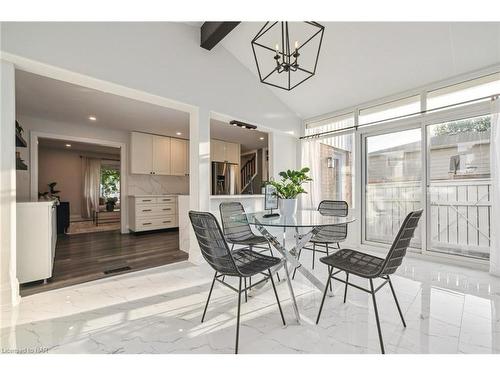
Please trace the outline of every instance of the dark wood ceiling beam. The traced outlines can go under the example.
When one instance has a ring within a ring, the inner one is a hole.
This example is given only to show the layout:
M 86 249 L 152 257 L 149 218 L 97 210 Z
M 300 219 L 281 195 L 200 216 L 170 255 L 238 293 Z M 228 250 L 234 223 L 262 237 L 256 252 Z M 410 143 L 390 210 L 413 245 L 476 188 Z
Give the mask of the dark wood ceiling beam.
M 200 46 L 205 49 L 210 50 L 214 47 L 228 34 L 241 22 L 237 22 L 204 22 L 201 28 L 201 41 Z

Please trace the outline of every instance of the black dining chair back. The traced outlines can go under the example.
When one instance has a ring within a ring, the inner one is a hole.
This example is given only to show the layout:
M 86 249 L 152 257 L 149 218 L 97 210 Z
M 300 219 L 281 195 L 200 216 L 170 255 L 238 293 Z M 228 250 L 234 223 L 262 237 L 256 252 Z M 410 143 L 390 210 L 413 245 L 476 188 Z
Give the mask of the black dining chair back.
M 386 257 L 385 262 L 381 270 L 381 275 L 389 275 L 394 273 L 402 263 L 403 259 L 410 244 L 410 242 L 413 237 L 419 221 L 424 210 L 412 211 L 407 215 L 400 228 Z
M 205 260 L 219 273 L 229 275 L 240 276 L 240 275 L 230 250 L 225 240 L 220 227 L 214 215 L 208 212 L 202 212 L 190 211 L 189 216 L 196 236 L 198 241 L 201 252 Z
M 220 214 L 222 222 L 224 235 L 227 241 L 231 243 L 237 243 L 253 237 L 255 236 L 246 218 L 244 207 L 240 202 L 224 202 L 219 205 Z M 241 220 L 232 220 L 231 216 L 241 215 Z

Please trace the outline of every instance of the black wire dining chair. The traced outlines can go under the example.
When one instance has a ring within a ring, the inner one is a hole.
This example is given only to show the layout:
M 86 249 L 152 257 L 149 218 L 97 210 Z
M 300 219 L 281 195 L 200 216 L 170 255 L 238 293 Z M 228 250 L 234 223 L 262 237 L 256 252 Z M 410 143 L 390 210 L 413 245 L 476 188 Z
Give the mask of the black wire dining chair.
M 309 242 L 312 244 L 312 248 L 307 246 L 303 247 L 298 253 L 297 258 L 299 260 L 303 249 L 309 250 L 313 252 L 312 261 L 312 269 L 314 269 L 316 252 L 329 255 L 329 246 L 336 244 L 336 250 L 340 249 L 340 242 L 343 242 L 347 236 L 347 231 L 348 223 L 322 227 L 319 232 L 314 235 Z M 347 201 L 323 200 L 318 204 L 318 210 L 322 215 L 331 216 L 345 217 L 348 215 L 349 207 Z M 291 279 L 295 278 L 296 269 L 295 269 Z
M 261 249 L 264 251 L 269 251 L 271 256 L 274 256 L 271 246 L 265 237 L 254 234 L 246 218 L 246 213 L 243 205 L 239 202 L 222 202 L 219 206 L 220 215 L 222 223 L 223 233 L 226 240 L 231 246 L 231 251 L 234 250 L 235 245 L 241 245 L 247 247 L 251 250 L 256 249 Z M 241 220 L 237 221 L 231 218 L 235 216 L 241 217 Z M 275 273 L 279 282 L 280 280 L 279 273 Z M 247 296 L 245 292 L 245 300 L 247 300 Z M 246 278 L 244 281 L 246 287 Z M 250 288 L 252 287 L 250 279 Z M 267 246 L 259 246 L 264 244 Z
M 398 268 L 401 265 L 406 252 L 422 214 L 423 210 L 417 210 L 409 213 L 403 222 L 385 259 L 349 249 L 342 249 L 331 255 L 320 259 L 320 261 L 329 266 L 329 276 L 324 291 L 316 322 L 317 325 L 319 322 L 327 290 L 333 279 L 345 284 L 344 299 L 344 303 L 346 302 L 347 292 L 347 287 L 351 286 L 371 294 L 373 303 L 381 351 L 384 355 L 385 351 L 381 330 L 375 294 L 386 284 L 388 283 L 395 301 L 403 326 L 406 327 L 406 323 L 395 293 L 390 277 Z M 349 282 L 349 273 L 369 280 L 370 290 Z M 380 285 L 374 288 L 373 279 L 380 278 L 384 280 Z M 334 276 L 341 272 L 346 272 L 346 279 L 344 280 Z M 338 271 L 334 272 L 335 267 Z
M 236 332 L 235 354 L 238 353 L 241 298 L 241 294 L 247 290 L 247 288 L 242 288 L 242 281 L 243 279 L 261 274 L 265 277 L 253 285 L 257 285 L 270 279 L 271 281 L 283 324 L 286 324 L 270 268 L 280 263 L 281 259 L 269 256 L 247 249 L 237 249 L 231 252 L 215 216 L 207 212 L 203 212 L 189 211 L 190 220 L 199 244 L 203 257 L 215 271 L 215 273 L 201 320 L 203 322 L 206 314 L 215 281 L 217 281 L 232 290 L 238 293 L 238 302 Z M 239 284 L 237 289 L 224 281 L 225 276 L 238 278 Z

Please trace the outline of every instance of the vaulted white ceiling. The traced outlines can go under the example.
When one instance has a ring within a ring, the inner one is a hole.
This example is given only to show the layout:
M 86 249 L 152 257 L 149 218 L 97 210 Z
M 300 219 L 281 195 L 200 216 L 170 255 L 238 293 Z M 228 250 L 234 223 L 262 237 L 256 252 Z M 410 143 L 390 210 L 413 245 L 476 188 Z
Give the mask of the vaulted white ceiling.
M 324 38 L 318 65 L 316 76 L 289 92 L 268 86 L 279 98 L 301 118 L 307 118 L 352 106 L 368 101 L 387 96 L 485 67 L 500 63 L 500 23 L 463 23 L 451 22 L 429 23 L 358 23 L 352 22 L 342 23 L 326 22 Z M 250 42 L 264 23 L 244 22 L 238 26 L 221 42 L 223 46 L 258 77 Z

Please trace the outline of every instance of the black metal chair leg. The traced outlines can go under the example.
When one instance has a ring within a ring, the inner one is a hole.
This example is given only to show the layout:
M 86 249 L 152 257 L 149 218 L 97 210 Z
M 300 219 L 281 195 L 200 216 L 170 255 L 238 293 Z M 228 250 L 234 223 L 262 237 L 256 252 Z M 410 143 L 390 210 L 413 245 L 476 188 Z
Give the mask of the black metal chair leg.
M 269 252 L 270 250 L 270 255 L 274 257 L 273 253 L 272 248 L 269 242 L 268 241 Z M 276 274 L 278 282 L 281 282 L 279 274 L 279 272 L 276 272 Z
M 343 302 L 345 303 L 346 302 L 347 292 L 348 287 L 349 273 L 346 272 L 346 281 L 345 285 L 344 298 Z
M 211 285 L 211 286 L 206 303 L 202 317 L 201 322 L 203 323 L 206 313 L 211 296 L 215 281 L 216 279 L 217 273 L 216 271 Z
M 277 292 L 270 268 L 269 270 L 269 277 L 271 281 L 279 309 L 283 324 L 283 325 L 287 325 L 286 324 L 281 306 Z
M 329 285 L 331 285 L 331 279 L 333 271 L 333 267 L 332 266 L 329 272 L 328 280 L 324 290 L 320 307 L 316 321 L 316 325 L 317 323 L 318 325 L 321 314 L 325 299 Z
M 245 304 L 248 301 L 247 296 L 247 282 L 245 277 L 244 279 L 244 285 L 245 291 L 244 289 L 245 299 Z
M 383 341 L 380 324 L 377 306 L 375 294 L 375 291 L 373 285 L 373 279 L 369 279 L 374 307 L 374 309 L 376 320 L 378 332 L 380 345 L 382 354 L 385 354 L 384 344 Z
M 328 243 L 326 243 L 326 251 L 327 257 L 329 256 L 329 252 Z M 334 292 L 332 291 L 332 287 L 331 283 L 329 284 L 330 292 Z M 328 266 L 328 269 L 330 273 L 330 268 L 332 267 Z
M 314 269 L 315 258 L 315 254 L 316 248 L 315 250 L 316 245 L 317 244 L 313 243 L 313 252 L 312 267 L 313 271 Z
M 236 339 L 235 350 L 235 354 L 238 354 L 239 334 L 240 319 L 241 301 L 241 295 L 242 283 L 242 279 L 240 276 L 239 280 L 238 297 L 237 322 L 236 329 Z
M 390 277 L 387 274 L 387 279 L 389 283 L 390 288 L 392 292 L 398 311 L 402 321 L 403 326 L 406 328 L 406 325 L 402 312 L 396 296 L 395 291 L 392 284 Z

